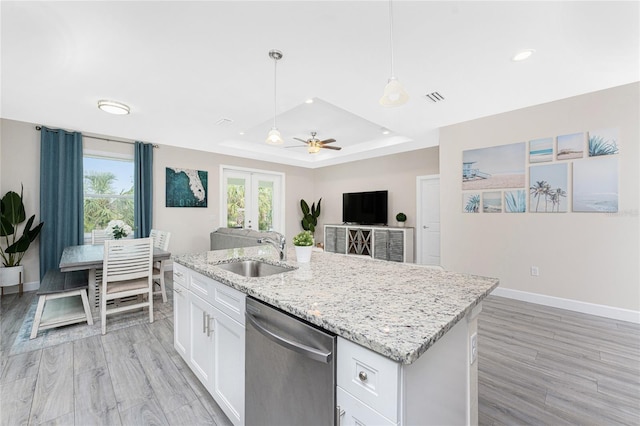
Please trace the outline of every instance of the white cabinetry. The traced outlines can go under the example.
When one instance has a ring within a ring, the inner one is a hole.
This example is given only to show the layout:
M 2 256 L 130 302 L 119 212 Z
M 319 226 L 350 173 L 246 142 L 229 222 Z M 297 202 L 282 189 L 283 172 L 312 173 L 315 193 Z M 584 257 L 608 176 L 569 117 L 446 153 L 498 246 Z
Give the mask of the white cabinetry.
M 400 262 L 414 262 L 414 228 L 398 228 L 374 226 L 342 225 L 324 225 L 324 237 L 325 251 L 337 253 L 368 256 L 378 259 Z
M 174 346 L 235 426 L 244 424 L 244 373 L 245 351 L 245 330 L 244 323 L 245 295 L 227 286 L 196 272 L 175 264 L 174 273 Z

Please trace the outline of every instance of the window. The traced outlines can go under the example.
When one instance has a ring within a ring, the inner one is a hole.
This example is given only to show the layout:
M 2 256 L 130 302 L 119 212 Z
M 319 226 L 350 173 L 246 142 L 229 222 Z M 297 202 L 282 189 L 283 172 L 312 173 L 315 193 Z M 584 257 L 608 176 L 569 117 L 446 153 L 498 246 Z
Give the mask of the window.
M 104 229 L 109 221 L 119 219 L 134 227 L 134 165 L 132 157 L 110 157 L 94 155 L 85 155 L 83 159 L 84 175 L 84 228 L 85 236 L 90 235 L 93 229 Z
M 221 213 L 223 219 L 222 226 L 233 228 L 244 228 L 262 231 L 284 231 L 283 197 L 281 195 L 284 191 L 284 175 L 260 171 L 223 168 L 221 181 L 223 186 L 221 193 L 222 197 L 221 206 L 227 206 Z

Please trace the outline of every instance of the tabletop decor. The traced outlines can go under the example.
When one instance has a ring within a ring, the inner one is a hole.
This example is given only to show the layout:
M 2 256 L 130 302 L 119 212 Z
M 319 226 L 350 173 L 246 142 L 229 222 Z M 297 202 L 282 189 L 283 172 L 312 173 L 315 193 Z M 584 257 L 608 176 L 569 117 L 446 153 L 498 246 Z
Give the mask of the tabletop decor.
M 109 235 L 113 235 L 113 239 L 121 239 L 126 237 L 133 231 L 132 227 L 127 224 L 121 220 L 111 220 L 105 229 L 105 233 Z
M 298 262 L 302 263 L 306 263 L 310 261 L 312 251 L 314 242 L 312 232 L 307 230 L 300 233 L 293 237 L 293 242 L 296 253 L 296 258 Z

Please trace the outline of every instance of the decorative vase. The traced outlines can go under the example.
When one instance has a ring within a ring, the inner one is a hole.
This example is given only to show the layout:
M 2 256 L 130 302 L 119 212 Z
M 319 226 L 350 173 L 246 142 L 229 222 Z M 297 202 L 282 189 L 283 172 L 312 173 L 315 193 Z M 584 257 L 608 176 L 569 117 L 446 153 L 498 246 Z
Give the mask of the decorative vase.
M 403 227 L 405 226 L 405 222 L 404 221 L 402 222 L 398 222 L 398 227 Z
M 297 262 L 302 263 L 306 263 L 310 262 L 312 250 L 313 250 L 313 246 L 294 246 L 295 248 L 296 258 Z
M 19 294 L 21 295 L 23 290 L 24 276 L 24 268 L 23 264 L 18 266 L 8 267 L 0 267 L 0 286 L 2 289 L 2 293 L 4 293 L 4 287 L 8 286 L 12 286 L 19 285 Z

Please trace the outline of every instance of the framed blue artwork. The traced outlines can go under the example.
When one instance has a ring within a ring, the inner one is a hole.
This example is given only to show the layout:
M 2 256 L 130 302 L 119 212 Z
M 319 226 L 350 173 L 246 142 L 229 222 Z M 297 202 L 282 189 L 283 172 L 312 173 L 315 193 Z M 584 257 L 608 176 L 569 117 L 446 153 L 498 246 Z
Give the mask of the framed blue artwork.
M 172 168 L 166 167 L 166 207 L 207 207 L 207 196 L 208 172 L 196 170 L 177 168 Z

